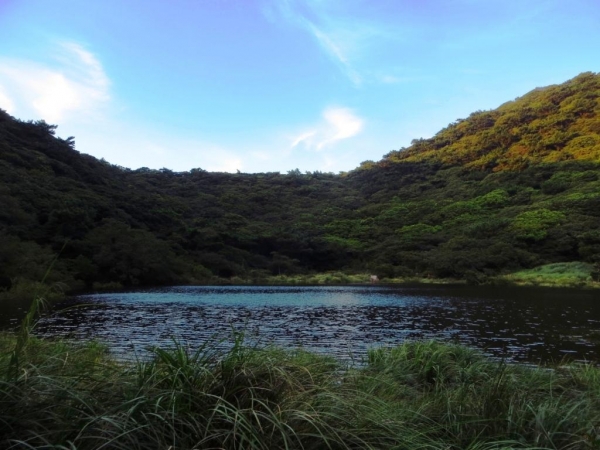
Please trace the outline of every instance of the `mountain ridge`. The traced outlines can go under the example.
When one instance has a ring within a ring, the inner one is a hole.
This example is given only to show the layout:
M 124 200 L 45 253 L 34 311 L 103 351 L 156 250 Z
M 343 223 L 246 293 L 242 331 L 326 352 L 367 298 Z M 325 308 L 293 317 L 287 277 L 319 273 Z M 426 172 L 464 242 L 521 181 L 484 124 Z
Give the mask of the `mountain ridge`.
M 210 282 L 243 279 L 258 282 L 268 276 L 306 274 L 336 270 L 378 273 L 382 278 L 412 276 L 467 278 L 477 283 L 493 276 L 551 263 L 578 261 L 600 263 L 600 106 L 600 75 L 586 72 L 565 83 L 533 91 L 492 111 L 475 112 L 467 119 L 456 121 L 429 139 L 416 140 L 411 147 L 388 153 L 380 162 L 366 162 L 354 170 L 338 175 L 316 172 L 240 174 L 212 173 L 197 168 L 187 172 L 123 168 L 75 151 L 73 138 L 57 139 L 54 124 L 18 121 L 0 109 L 0 288 L 41 280 L 55 255 L 60 254 L 48 281 L 61 281 L 72 289 L 90 289 L 95 287 Z
M 457 120 L 431 138 L 414 140 L 410 148 L 389 152 L 382 161 L 434 161 L 446 164 L 463 164 L 469 167 L 491 169 L 495 171 L 524 169 L 527 165 L 572 160 L 600 161 L 600 76 L 588 71 L 564 83 L 535 89 L 521 97 L 503 104 L 495 110 L 474 112 L 468 118 Z

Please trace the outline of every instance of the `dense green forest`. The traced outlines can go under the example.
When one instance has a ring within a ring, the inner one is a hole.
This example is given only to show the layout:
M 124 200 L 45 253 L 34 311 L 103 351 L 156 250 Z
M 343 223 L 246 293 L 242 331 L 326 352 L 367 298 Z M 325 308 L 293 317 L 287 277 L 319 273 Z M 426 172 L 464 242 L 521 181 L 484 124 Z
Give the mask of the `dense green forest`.
M 367 161 L 349 173 L 301 172 L 245 174 L 211 173 L 198 168 L 185 172 L 141 168 L 133 171 L 76 151 L 74 138 L 62 139 L 55 136 L 56 126 L 40 121 L 21 122 L 0 109 L 0 287 L 5 289 L 42 279 L 52 260 L 58 255 L 48 279 L 75 290 L 99 287 L 214 282 L 218 279 L 260 280 L 270 275 L 290 275 L 333 271 L 377 273 L 381 277 L 453 277 L 481 283 L 492 276 L 551 263 L 575 261 L 600 263 L 600 74 L 585 73 L 563 84 L 539 88 L 492 111 L 478 111 L 449 125 L 430 139 L 415 139 L 410 147 L 387 154 L 380 162 Z

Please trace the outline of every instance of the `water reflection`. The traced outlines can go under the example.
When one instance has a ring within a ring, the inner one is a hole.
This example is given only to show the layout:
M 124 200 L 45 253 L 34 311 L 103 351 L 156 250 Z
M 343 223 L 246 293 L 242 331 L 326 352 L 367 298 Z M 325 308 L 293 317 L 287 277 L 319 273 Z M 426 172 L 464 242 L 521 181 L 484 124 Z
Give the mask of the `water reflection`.
M 45 319 L 40 324 L 39 332 L 45 335 L 84 338 L 94 337 L 107 342 L 116 353 L 129 354 L 134 347 L 138 351 L 150 345 L 168 345 L 173 337 L 185 340 L 191 345 L 201 344 L 212 336 L 229 334 L 231 327 L 245 330 L 251 340 L 287 346 L 302 347 L 343 357 L 361 358 L 368 347 L 399 344 L 407 339 L 439 339 L 456 341 L 480 348 L 492 355 L 518 361 L 537 362 L 557 361 L 566 357 L 577 360 L 600 361 L 600 294 L 595 291 L 515 288 L 489 289 L 462 287 L 432 286 L 398 287 L 179 287 L 114 294 L 87 295 L 71 299 L 69 304 L 90 303 L 89 307 L 72 309 Z

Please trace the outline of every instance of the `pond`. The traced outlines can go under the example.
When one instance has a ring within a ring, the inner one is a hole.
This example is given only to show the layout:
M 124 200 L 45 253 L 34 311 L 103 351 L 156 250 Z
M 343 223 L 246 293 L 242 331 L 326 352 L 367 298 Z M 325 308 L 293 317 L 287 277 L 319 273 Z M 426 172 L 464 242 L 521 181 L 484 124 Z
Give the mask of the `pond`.
M 38 326 L 37 333 L 46 336 L 67 336 L 80 339 L 95 338 L 107 343 L 115 354 L 131 355 L 134 349 L 138 354 L 153 345 L 170 345 L 174 337 L 194 347 L 215 336 L 224 337 L 230 335 L 232 329 L 244 332 L 249 343 L 273 344 L 286 347 L 299 347 L 348 359 L 364 358 L 367 348 L 398 345 L 406 340 L 429 339 L 457 342 L 481 349 L 492 356 L 520 362 L 543 363 L 570 360 L 600 362 L 600 295 L 599 291 L 541 288 L 475 287 L 438 285 L 392 286 L 369 286 L 283 287 L 239 286 L 172 287 L 121 293 L 92 294 L 74 297 L 60 307 L 69 309 L 46 316 Z

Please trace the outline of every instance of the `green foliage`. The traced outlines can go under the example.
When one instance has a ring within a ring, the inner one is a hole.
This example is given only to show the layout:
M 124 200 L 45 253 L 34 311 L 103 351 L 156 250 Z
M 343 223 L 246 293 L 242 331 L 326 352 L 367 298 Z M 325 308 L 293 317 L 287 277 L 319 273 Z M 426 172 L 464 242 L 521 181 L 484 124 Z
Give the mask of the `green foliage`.
M 167 243 L 158 239 L 152 234 L 144 230 L 132 228 L 120 222 L 112 220 L 104 220 L 101 225 L 90 232 L 87 236 L 87 241 L 93 253 L 92 262 L 97 268 L 98 273 L 104 276 L 106 280 L 116 280 L 126 285 L 149 284 L 156 283 L 160 284 L 176 278 L 175 272 L 178 266 L 175 254 Z M 78 269 L 80 277 L 89 278 L 82 270 L 90 270 L 83 263 Z
M 565 214 L 559 211 L 553 211 L 546 209 L 536 209 L 538 210 L 527 211 L 520 214 L 515 218 L 512 224 L 512 228 L 516 233 L 518 238 L 536 240 L 540 240 L 546 237 L 549 229 L 555 226 L 565 219 Z
M 590 286 L 592 281 L 599 281 L 597 271 L 592 264 L 579 262 L 573 262 L 569 263 L 557 263 L 540 266 L 532 269 L 520 271 L 503 276 L 502 279 L 516 284 L 551 286 L 560 286 L 564 287 L 571 286 Z
M 506 103 L 496 110 L 475 112 L 466 119 L 456 121 L 430 139 L 415 140 L 410 148 L 399 152 L 392 152 L 386 156 L 386 160 L 406 162 L 427 161 L 452 165 L 459 164 L 476 169 L 488 169 L 496 171 L 519 170 L 535 164 L 574 160 L 586 160 L 598 162 L 600 158 L 600 107 L 598 101 L 600 97 L 600 77 L 592 73 L 584 73 L 563 84 L 535 90 L 514 101 Z
M 241 333 L 234 332 L 227 351 L 219 340 L 194 349 L 176 341 L 171 348 L 155 348 L 147 359 L 131 362 L 116 362 L 100 344 L 30 339 L 22 349 L 21 372 L 7 377 L 8 350 L 15 345 L 15 335 L 0 334 L 0 444 L 1 448 L 154 449 L 159 448 L 280 449 L 416 449 L 594 448 L 598 440 L 600 370 L 590 365 L 573 364 L 550 369 L 512 365 L 487 359 L 476 351 L 461 346 L 429 342 L 409 342 L 397 347 L 372 349 L 363 365 L 350 367 L 328 357 L 300 351 L 245 346 Z
M 397 230 L 396 229 L 396 233 L 406 239 L 412 239 L 420 237 L 426 236 L 437 233 L 441 230 L 441 226 L 433 226 L 421 223 L 405 226 Z
M 474 202 L 479 205 L 486 208 L 501 208 L 505 206 L 509 203 L 509 194 L 503 189 L 496 189 L 482 196 L 475 198 Z
M 40 280 L 49 262 L 64 248 L 47 283 L 64 282 L 69 289 L 109 289 L 139 285 L 225 282 L 280 276 L 309 278 L 318 273 L 364 273 L 376 271 L 386 277 L 455 277 L 483 283 L 491 277 L 544 264 L 575 261 L 600 262 L 600 150 L 600 75 L 585 73 L 561 85 L 535 90 L 493 111 L 479 111 L 446 127 L 431 139 L 416 139 L 409 148 L 389 153 L 380 162 L 368 161 L 355 170 L 340 175 L 302 172 L 247 174 L 210 173 L 200 169 L 177 173 L 169 170 L 125 169 L 77 152 L 72 139 L 57 139 L 54 124 L 19 121 L 0 110 L 0 292 L 13 290 L 15 297 L 24 286 Z
M 359 240 L 351 238 L 342 238 L 342 237 L 326 235 L 323 239 L 330 244 L 343 250 L 358 250 L 363 246 Z

